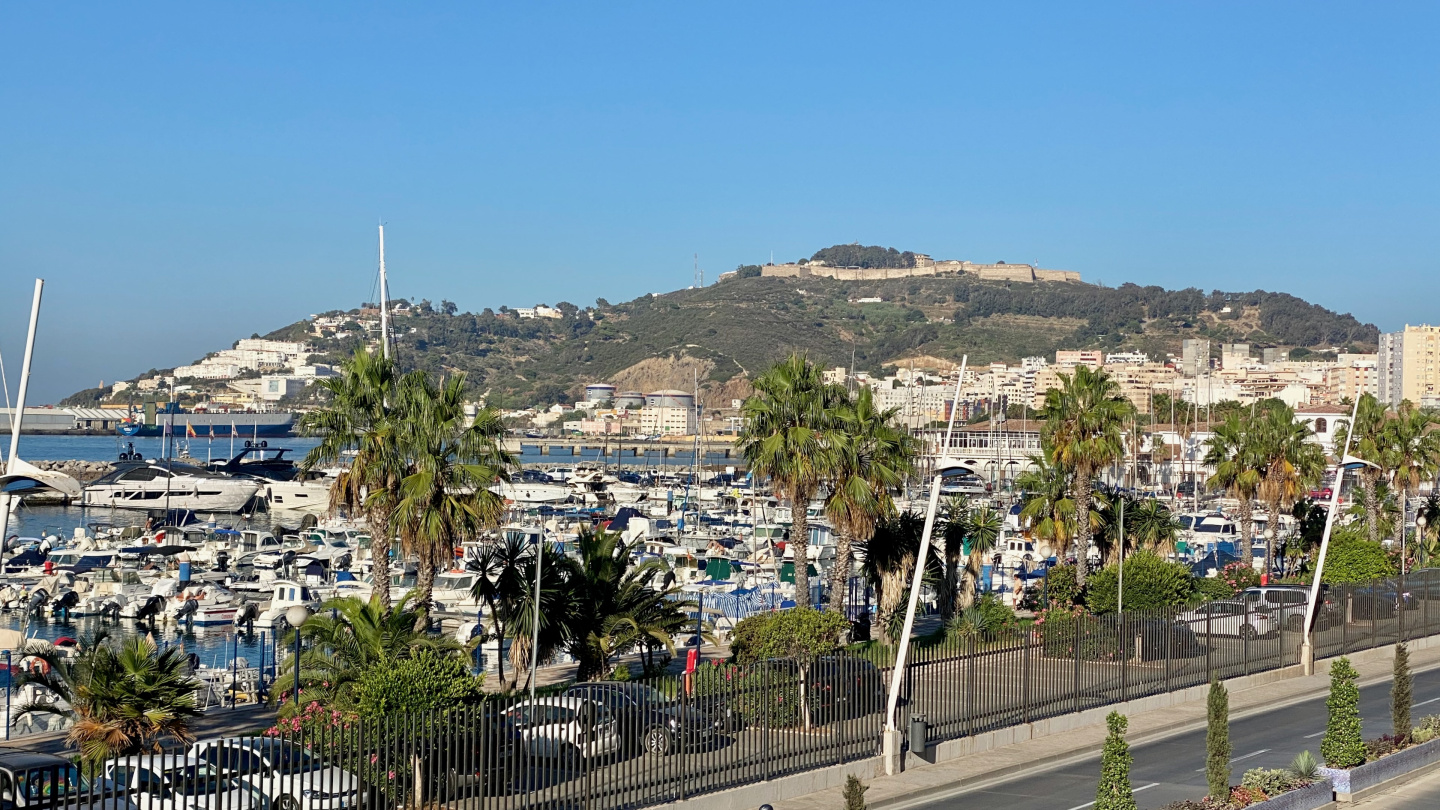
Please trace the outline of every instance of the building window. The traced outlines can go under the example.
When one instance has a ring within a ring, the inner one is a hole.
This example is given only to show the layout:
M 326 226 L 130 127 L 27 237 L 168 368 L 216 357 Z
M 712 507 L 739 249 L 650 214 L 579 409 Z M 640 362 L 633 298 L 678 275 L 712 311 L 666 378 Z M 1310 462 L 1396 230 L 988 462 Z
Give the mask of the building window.
M 1314 431 L 1317 433 L 1325 433 L 1327 430 L 1327 421 L 1323 418 L 1316 418 L 1314 422 Z

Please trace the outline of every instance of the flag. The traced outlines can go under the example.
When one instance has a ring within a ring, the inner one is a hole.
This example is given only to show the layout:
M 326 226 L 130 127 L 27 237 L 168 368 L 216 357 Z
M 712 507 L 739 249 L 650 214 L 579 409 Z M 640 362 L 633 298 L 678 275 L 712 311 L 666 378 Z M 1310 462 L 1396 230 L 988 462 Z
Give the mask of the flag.
M 192 423 L 188 421 L 186 423 L 186 432 L 187 438 L 193 438 L 197 437 L 196 431 L 195 431 Z
M 232 420 L 231 431 L 231 438 L 235 437 L 238 433 L 235 423 Z
M 211 439 L 215 438 L 215 431 L 213 423 L 209 424 L 209 438 Z

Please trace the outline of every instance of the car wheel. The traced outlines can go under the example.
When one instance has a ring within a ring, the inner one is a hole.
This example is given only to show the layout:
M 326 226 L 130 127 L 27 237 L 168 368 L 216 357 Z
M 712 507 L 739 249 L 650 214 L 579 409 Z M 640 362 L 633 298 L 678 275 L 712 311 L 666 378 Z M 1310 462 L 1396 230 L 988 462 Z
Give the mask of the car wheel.
M 647 753 L 658 756 L 665 756 L 671 753 L 673 748 L 671 735 L 664 727 L 656 726 L 646 732 L 643 739 L 643 745 Z
M 292 795 L 287 794 L 280 796 L 274 805 L 275 810 L 299 810 L 300 806 L 299 801 Z
M 1255 629 L 1252 625 L 1247 624 L 1242 626 L 1240 633 L 1241 640 L 1252 641 L 1257 637 L 1257 633 Z

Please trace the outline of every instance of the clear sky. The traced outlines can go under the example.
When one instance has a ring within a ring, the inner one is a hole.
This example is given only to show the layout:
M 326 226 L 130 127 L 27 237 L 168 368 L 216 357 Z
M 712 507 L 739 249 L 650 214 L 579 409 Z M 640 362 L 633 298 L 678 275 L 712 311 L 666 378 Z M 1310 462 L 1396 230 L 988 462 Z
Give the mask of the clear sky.
M 832 243 L 858 241 L 971 261 L 1029 261 L 1082 272 L 1091 281 L 1287 291 L 1389 328 L 1437 320 L 1437 125 L 1440 7 L 1432 3 L 778 3 L 8 3 L 0 7 L 0 336 L 13 395 L 33 277 L 48 279 L 31 402 L 51 402 L 77 389 L 184 362 L 312 313 L 371 300 L 377 220 L 384 219 L 395 295 L 455 300 L 463 309 L 627 298 L 689 285 L 696 252 L 709 279 L 742 263 L 795 259 Z

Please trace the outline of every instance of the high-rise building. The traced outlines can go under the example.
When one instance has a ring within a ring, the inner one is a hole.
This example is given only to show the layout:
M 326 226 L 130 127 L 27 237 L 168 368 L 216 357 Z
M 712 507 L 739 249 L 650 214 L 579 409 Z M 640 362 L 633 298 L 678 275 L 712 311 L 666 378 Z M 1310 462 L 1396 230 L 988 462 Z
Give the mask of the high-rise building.
M 1440 402 L 1440 368 L 1437 368 L 1436 356 L 1440 349 L 1440 327 L 1426 325 L 1416 326 L 1407 325 L 1402 331 L 1380 335 L 1378 366 L 1378 397 L 1387 404 L 1397 404 L 1405 399 L 1422 406 L 1432 406 Z
M 1209 372 L 1210 364 L 1210 342 L 1206 339 L 1183 339 L 1182 344 L 1182 358 L 1181 371 L 1184 376 L 1193 377 Z
M 1233 369 L 1241 367 L 1250 361 L 1250 345 L 1245 343 L 1221 344 L 1221 364 L 1224 369 Z

